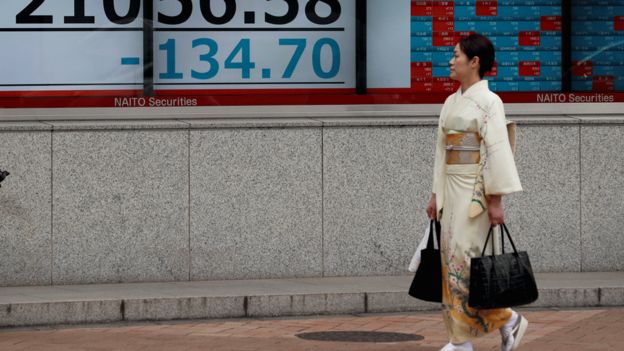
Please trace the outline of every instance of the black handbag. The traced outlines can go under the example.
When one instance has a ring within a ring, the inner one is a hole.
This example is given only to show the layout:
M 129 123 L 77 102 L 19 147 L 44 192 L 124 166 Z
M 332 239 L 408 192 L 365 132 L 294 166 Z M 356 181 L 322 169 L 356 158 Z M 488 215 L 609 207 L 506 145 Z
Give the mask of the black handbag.
M 440 250 L 434 248 L 434 232 L 438 243 L 438 249 L 440 246 L 440 222 L 431 219 L 430 226 L 430 231 L 426 248 L 421 251 L 421 258 L 420 263 L 409 289 L 409 295 L 421 300 L 433 302 L 442 302 L 442 285 L 441 262 Z
M 528 304 L 537 300 L 538 296 L 537 286 L 527 252 L 525 251 L 518 252 L 505 224 L 501 224 L 501 239 L 502 255 L 494 255 L 494 241 L 493 230 L 496 226 L 491 226 L 482 252 L 482 257 L 471 257 L 469 297 L 469 306 L 474 308 L 487 309 L 509 307 Z M 507 235 L 513 248 L 514 253 L 505 253 L 504 235 L 503 230 Z M 492 256 L 485 256 L 485 250 L 490 237 L 492 237 Z

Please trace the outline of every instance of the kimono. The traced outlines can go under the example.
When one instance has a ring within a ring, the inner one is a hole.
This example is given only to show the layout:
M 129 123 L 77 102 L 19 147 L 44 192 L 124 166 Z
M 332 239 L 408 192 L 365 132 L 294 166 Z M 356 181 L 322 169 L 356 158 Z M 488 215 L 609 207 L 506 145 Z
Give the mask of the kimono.
M 460 88 L 446 99 L 440 115 L 437 137 L 433 179 L 433 191 L 436 197 L 437 209 L 442 227 L 440 248 L 442 261 L 443 286 L 442 309 L 443 317 L 451 343 L 462 343 L 496 330 L 503 326 L 512 316 L 510 308 L 492 309 L 476 309 L 468 306 L 470 275 L 470 259 L 481 255 L 490 224 L 487 208 L 487 195 L 505 195 L 522 190 L 507 130 L 507 123 L 502 101 L 497 95 L 489 90 L 487 80 L 482 80 L 470 86 L 463 94 Z M 467 132 L 479 132 L 481 139 L 481 158 L 479 164 L 446 164 L 445 138 L 447 133 L 452 131 Z M 492 250 L 489 242 L 487 250 Z

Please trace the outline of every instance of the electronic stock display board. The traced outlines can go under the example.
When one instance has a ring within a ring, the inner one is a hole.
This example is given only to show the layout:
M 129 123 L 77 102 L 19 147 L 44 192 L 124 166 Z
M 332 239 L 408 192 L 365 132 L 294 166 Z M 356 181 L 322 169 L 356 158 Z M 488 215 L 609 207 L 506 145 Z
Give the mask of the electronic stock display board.
M 496 65 L 488 75 L 490 89 L 497 92 L 518 91 L 532 92 L 537 91 L 561 91 L 562 70 L 561 37 L 562 21 L 560 0 L 546 0 L 526 1 L 518 0 L 496 1 L 461 0 L 459 1 L 417 1 L 412 4 L 412 57 L 414 89 L 424 92 L 451 92 L 457 90 L 457 84 L 449 79 L 449 47 L 454 47 L 461 36 L 476 32 L 487 36 L 493 43 L 496 49 Z
M 496 66 L 487 76 L 491 88 L 507 102 L 566 102 L 575 100 L 548 97 L 563 92 L 566 86 L 586 94 L 597 92 L 616 92 L 611 101 L 622 101 L 622 66 L 623 1 L 592 1 L 574 0 L 567 8 L 561 0 L 437 1 L 383 0 L 3 0 L 0 7 L 0 107 L 42 107 L 109 106 L 114 107 L 291 104 L 407 103 L 439 103 L 458 88 L 458 83 L 449 79 L 449 64 L 454 46 L 462 36 L 477 32 L 489 37 L 496 47 Z M 572 44 L 566 52 L 566 39 Z
M 7 95 L 17 91 L 32 96 L 61 96 L 67 92 L 83 96 L 95 96 L 103 94 L 141 95 L 147 82 L 154 93 L 195 90 L 236 92 L 251 88 L 275 89 L 294 88 L 353 88 L 355 76 L 355 0 L 258 1 L 224 0 L 7 0 L 0 2 L 1 46 L 0 89 Z M 150 35 L 151 57 L 146 57 L 145 35 Z M 151 77 L 144 76 L 147 66 L 151 71 Z M 146 31 L 146 20 L 151 22 Z
M 603 92 L 624 91 L 624 0 L 598 1 L 574 0 L 572 10 L 572 65 L 573 69 L 572 86 L 574 91 L 586 91 Z

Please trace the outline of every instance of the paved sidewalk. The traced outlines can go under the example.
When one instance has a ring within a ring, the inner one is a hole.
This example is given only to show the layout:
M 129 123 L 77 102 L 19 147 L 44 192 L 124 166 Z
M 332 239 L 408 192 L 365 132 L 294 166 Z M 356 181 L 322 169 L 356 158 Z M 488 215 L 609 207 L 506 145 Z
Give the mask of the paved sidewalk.
M 187 351 L 206 350 L 215 351 L 294 350 L 298 351 L 313 350 L 366 351 L 370 350 L 405 351 L 436 351 L 447 342 L 445 329 L 439 312 L 414 312 L 387 314 L 367 314 L 334 316 L 228 319 L 229 320 L 119 323 L 103 325 L 86 325 L 31 328 L 0 328 L 0 351 L 110 351 L 114 350 L 133 351 L 146 350 Z M 545 351 L 624 350 L 624 308 L 601 308 L 597 309 L 539 310 L 519 310 L 529 319 L 530 324 L 521 350 Z M 425 339 L 418 341 L 386 343 L 358 342 L 309 341 L 298 338 L 295 334 L 320 331 L 362 331 L 408 333 L 421 335 Z M 495 332 L 475 341 L 475 350 L 499 350 L 499 333 Z
M 0 327 L 7 327 L 83 323 L 107 323 L 121 321 L 177 320 L 194 319 L 295 316 L 428 311 L 439 310 L 440 305 L 412 299 L 407 293 L 413 275 L 401 276 L 308 278 L 284 279 L 176 282 L 9 287 L 0 287 Z M 540 295 L 538 301 L 528 306 L 533 308 L 604 307 L 624 306 L 624 272 L 586 273 L 536 273 Z

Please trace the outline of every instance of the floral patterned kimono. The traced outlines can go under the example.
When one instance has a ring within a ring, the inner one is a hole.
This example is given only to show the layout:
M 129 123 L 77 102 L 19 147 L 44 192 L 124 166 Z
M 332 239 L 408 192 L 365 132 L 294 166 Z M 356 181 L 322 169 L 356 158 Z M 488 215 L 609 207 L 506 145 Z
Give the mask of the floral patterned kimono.
M 506 126 L 507 122 L 502 101 L 497 95 L 489 90 L 487 80 L 481 80 L 470 87 L 462 94 L 461 89 L 447 98 L 442 109 L 439 122 L 434 169 L 433 191 L 436 195 L 437 208 L 442 227 L 441 248 L 443 283 L 443 315 L 451 343 L 462 343 L 496 330 L 503 326 L 511 317 L 511 310 L 507 308 L 499 309 L 475 309 L 468 306 L 470 274 L 470 259 L 481 254 L 490 224 L 488 214 L 486 196 L 491 195 L 503 195 L 522 190 L 514 160 Z M 450 131 L 479 132 L 481 136 L 481 164 L 446 164 L 445 136 Z

